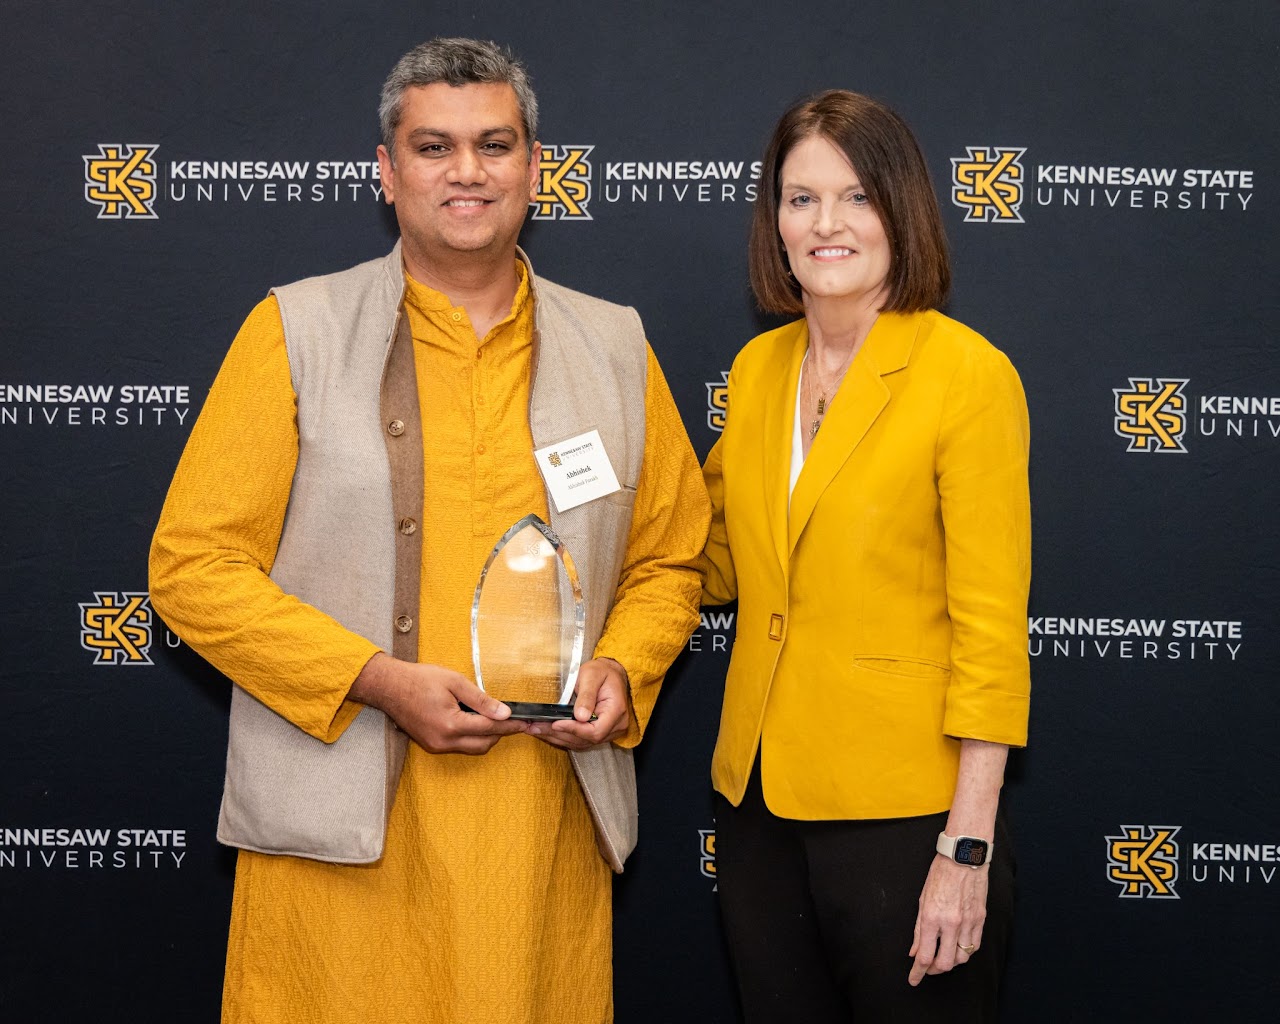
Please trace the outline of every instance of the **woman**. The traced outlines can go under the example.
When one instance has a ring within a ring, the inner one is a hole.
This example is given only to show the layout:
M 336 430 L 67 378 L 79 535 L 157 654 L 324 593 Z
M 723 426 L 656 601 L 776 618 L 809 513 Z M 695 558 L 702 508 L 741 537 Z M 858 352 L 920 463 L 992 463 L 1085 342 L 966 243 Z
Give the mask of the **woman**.
M 939 313 L 950 279 L 944 232 L 924 161 L 909 129 L 891 110 L 860 95 L 833 90 L 796 105 L 781 118 L 767 151 L 750 241 L 750 281 L 762 308 L 803 318 L 751 340 L 732 365 L 726 426 L 704 469 L 714 508 L 705 601 L 739 601 L 738 624 L 713 766 L 717 803 L 717 870 L 722 914 L 747 1021 L 966 1021 L 992 1018 L 1012 911 L 1012 855 L 997 807 L 1008 748 L 1025 744 L 1029 680 L 1025 614 L 1029 580 L 1028 421 L 1022 387 L 1009 361 L 979 335 Z

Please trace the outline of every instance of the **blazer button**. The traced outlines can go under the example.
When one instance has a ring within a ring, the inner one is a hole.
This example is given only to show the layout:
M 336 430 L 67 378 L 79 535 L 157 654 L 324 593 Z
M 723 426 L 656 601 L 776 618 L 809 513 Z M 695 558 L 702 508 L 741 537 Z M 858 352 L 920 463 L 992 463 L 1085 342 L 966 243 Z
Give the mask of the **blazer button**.
M 395 627 L 398 632 L 403 633 L 407 633 L 411 631 L 413 627 L 413 619 L 405 615 L 401 615 L 395 619 Z
M 770 618 L 769 637 L 772 640 L 779 641 L 783 638 L 784 616 L 778 613 L 773 613 Z
M 387 424 L 387 432 L 393 436 L 397 437 L 403 434 L 405 429 L 404 422 L 398 419 L 394 419 Z
M 401 519 L 399 523 L 399 531 L 406 536 L 414 534 L 417 528 L 416 520 L 407 517 Z

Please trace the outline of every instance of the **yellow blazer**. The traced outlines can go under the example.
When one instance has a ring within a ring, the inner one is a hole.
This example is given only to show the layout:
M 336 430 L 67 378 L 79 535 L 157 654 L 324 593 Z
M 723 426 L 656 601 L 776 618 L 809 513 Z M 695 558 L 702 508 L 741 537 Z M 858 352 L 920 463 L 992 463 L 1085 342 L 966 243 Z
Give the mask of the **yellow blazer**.
M 953 800 L 961 737 L 1024 746 L 1029 693 L 1026 609 L 1030 574 L 1030 520 L 1027 473 L 1029 424 L 1022 383 L 1006 357 L 973 331 L 935 311 L 880 315 L 850 367 L 787 501 L 797 383 L 809 336 L 803 320 L 756 337 L 739 353 L 730 372 L 727 423 L 704 468 L 714 516 L 706 557 L 705 603 L 740 602 L 713 769 L 714 787 L 735 804 L 741 801 L 758 748 L 766 803 L 779 816 L 806 820 L 897 817 L 946 811 Z

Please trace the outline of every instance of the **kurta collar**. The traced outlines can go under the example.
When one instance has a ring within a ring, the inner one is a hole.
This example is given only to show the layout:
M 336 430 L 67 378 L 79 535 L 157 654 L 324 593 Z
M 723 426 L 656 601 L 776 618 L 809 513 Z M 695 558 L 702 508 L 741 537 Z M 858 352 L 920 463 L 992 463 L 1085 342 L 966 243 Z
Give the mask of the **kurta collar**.
M 434 319 L 449 317 L 453 312 L 462 308 L 453 306 L 446 294 L 416 280 L 405 267 L 403 273 L 405 283 L 404 302 L 409 303 L 425 315 Z M 499 329 L 518 315 L 529 300 L 531 271 L 523 254 L 517 251 L 516 267 L 518 278 L 518 287 L 508 314 L 494 326 L 494 330 Z

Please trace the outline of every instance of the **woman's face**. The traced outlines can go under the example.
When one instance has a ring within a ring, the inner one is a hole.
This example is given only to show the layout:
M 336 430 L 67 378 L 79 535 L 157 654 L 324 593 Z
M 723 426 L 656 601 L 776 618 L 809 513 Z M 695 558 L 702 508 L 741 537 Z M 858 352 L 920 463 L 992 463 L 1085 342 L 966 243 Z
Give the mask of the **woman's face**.
M 813 298 L 843 298 L 866 301 L 877 300 L 885 289 L 892 258 L 883 225 L 862 189 L 857 174 L 842 152 L 823 136 L 810 136 L 793 147 L 781 168 L 778 228 L 792 271 L 805 294 L 806 304 Z

